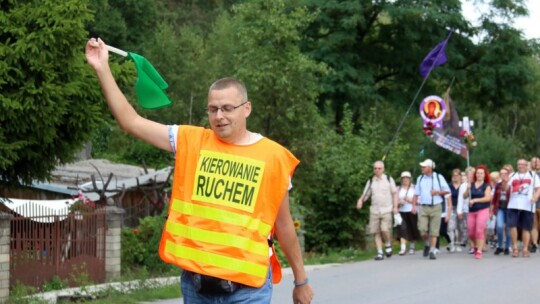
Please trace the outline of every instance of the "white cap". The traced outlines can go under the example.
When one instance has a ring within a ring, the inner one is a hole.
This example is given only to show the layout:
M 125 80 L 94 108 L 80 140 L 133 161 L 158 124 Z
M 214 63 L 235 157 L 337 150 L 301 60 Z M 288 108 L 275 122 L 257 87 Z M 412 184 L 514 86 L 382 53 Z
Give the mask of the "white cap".
M 411 178 L 411 173 L 408 171 L 404 171 L 403 173 L 402 171 L 400 178 L 405 178 L 403 177 Z
M 431 159 L 427 159 L 420 163 L 421 168 L 422 167 L 428 167 L 435 168 L 435 164 Z

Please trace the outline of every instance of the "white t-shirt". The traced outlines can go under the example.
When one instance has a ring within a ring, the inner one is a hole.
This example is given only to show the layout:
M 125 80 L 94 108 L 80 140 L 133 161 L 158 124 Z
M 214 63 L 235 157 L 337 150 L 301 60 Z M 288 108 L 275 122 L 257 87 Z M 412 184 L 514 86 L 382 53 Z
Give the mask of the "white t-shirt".
M 180 125 L 168 125 L 168 132 L 169 140 L 174 155 L 176 156 L 176 142 L 178 134 L 179 126 Z M 262 134 L 256 133 L 251 133 L 255 136 L 251 137 L 250 138 L 250 142 L 246 143 L 245 145 L 253 144 L 253 143 L 257 142 L 263 138 Z
M 443 203 L 442 203 L 444 207 L 443 208 L 443 212 L 441 214 L 441 218 L 446 218 L 448 211 L 448 201 L 451 196 L 450 192 L 449 194 L 444 195 L 445 199 Z
M 467 183 L 463 183 L 459 186 L 458 193 L 458 203 L 456 209 L 456 213 L 459 214 L 468 213 L 469 211 L 469 198 L 464 198 L 463 195 L 466 192 L 468 185 Z
M 537 174 L 529 172 L 522 173 L 518 172 L 511 175 L 509 182 L 511 189 L 511 195 L 510 200 L 508 204 L 508 209 L 516 209 L 529 211 L 534 213 L 535 204 L 531 203 L 531 201 L 535 191 L 540 187 L 540 179 Z
M 411 203 L 409 202 L 413 200 L 414 194 L 414 185 L 411 185 L 407 188 L 399 187 L 398 196 L 398 202 L 402 202 L 406 197 L 409 201 L 399 207 L 399 212 L 411 212 L 413 207 Z

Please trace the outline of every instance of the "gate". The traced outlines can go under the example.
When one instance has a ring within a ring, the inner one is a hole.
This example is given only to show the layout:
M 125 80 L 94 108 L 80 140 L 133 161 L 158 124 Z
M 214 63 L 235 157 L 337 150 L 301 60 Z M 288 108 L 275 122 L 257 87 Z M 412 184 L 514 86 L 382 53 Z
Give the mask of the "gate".
M 29 204 L 23 208 L 34 208 L 30 210 L 13 210 L 11 222 L 10 261 L 10 289 L 18 283 L 39 288 L 56 276 L 70 287 L 91 283 L 101 283 L 105 281 L 105 255 L 106 213 L 99 209 L 76 211 L 66 208 L 60 211 Z M 38 216 L 23 217 L 19 214 L 42 214 Z

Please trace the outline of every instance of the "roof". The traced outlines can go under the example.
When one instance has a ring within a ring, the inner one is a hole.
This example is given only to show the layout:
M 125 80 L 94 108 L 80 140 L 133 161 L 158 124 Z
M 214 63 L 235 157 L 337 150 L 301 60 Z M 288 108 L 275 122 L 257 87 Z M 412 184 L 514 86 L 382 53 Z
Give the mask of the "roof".
M 91 177 L 93 174 L 96 178 L 96 182 L 100 180 L 99 173 L 102 177 L 106 181 L 110 173 L 113 173 L 115 179 L 119 179 L 119 180 L 137 177 L 146 174 L 144 168 L 126 164 L 114 163 L 108 160 L 102 159 L 90 159 L 88 160 L 83 160 L 59 166 L 54 170 L 52 171 L 51 176 L 54 184 L 63 184 L 77 187 L 85 183 L 91 182 Z M 168 173 L 163 176 L 158 176 L 159 181 L 164 182 Z M 153 172 L 157 172 L 156 170 L 148 169 L 148 174 L 152 174 Z
M 64 220 L 67 216 L 69 212 L 69 207 L 77 201 L 73 199 L 55 200 L 39 200 L 17 199 L 10 198 L 3 204 L 9 209 L 24 217 L 32 218 L 33 221 L 44 223 L 53 223 L 57 218 L 60 220 Z
M 111 197 L 117 195 L 123 188 L 128 189 L 142 185 L 152 184 L 155 180 L 157 184 L 166 182 L 173 167 L 168 167 L 158 170 L 147 169 L 148 173 L 141 167 L 131 165 L 115 163 L 104 159 L 90 159 L 75 162 L 59 166 L 51 173 L 51 182 L 33 182 L 31 188 L 39 189 L 71 196 L 76 196 L 80 190 L 84 192 L 84 195 L 93 201 L 99 200 L 99 194 L 93 191 L 92 178 L 92 174 L 95 177 L 96 185 L 99 190 L 103 189 L 103 183 L 107 182 L 111 172 L 113 176 L 107 187 L 106 197 Z
M 168 167 L 158 170 L 148 170 L 147 174 L 143 168 L 130 165 L 113 163 L 107 160 L 99 159 L 91 159 L 76 162 L 57 167 L 52 173 L 52 179 L 51 183 L 35 182 L 30 187 L 52 192 L 65 194 L 73 197 L 69 199 L 53 200 L 42 200 L 20 199 L 8 198 L 9 201 L 1 200 L 0 203 L 19 214 L 26 217 L 30 217 L 48 215 L 64 215 L 59 218 L 63 220 L 68 212 L 66 210 L 75 202 L 74 198 L 81 196 L 84 200 L 99 201 L 99 193 L 94 192 L 91 176 L 95 176 L 96 185 L 99 190 L 103 189 L 103 183 L 107 182 L 108 177 L 112 172 L 113 176 L 107 187 L 105 194 L 106 197 L 112 197 L 121 193 L 122 189 L 128 189 L 143 185 L 166 182 L 173 167 Z M 54 216 L 44 216 L 44 217 L 32 220 L 45 223 L 54 221 Z M 103 182 L 100 177 L 100 173 L 103 180 Z

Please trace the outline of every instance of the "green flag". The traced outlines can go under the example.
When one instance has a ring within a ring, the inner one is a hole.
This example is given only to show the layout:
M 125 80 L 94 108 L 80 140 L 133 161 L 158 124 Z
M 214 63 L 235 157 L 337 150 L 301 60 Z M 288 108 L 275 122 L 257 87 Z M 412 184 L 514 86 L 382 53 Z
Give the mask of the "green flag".
M 143 108 L 148 109 L 156 109 L 172 105 L 171 102 L 165 92 L 168 87 L 167 83 L 149 61 L 144 57 L 134 53 L 126 52 L 110 46 L 107 46 L 108 50 L 110 51 L 129 58 L 134 61 L 138 76 L 135 85 L 136 93 L 139 105 Z

